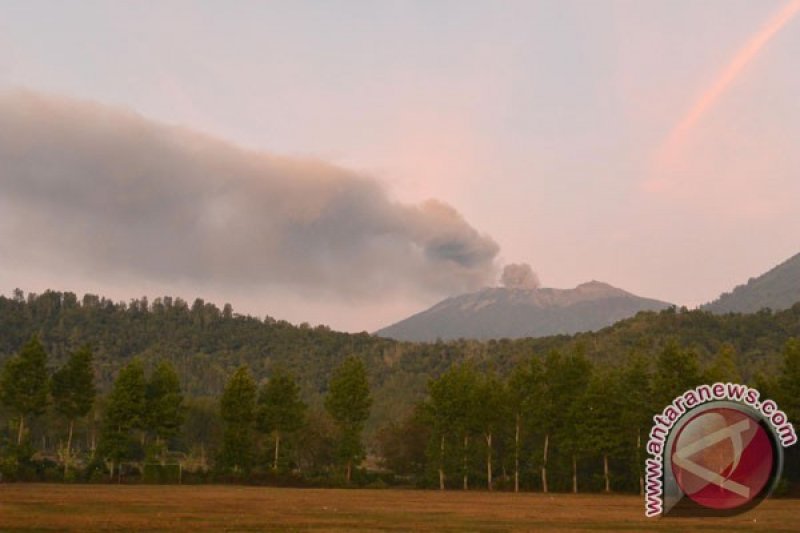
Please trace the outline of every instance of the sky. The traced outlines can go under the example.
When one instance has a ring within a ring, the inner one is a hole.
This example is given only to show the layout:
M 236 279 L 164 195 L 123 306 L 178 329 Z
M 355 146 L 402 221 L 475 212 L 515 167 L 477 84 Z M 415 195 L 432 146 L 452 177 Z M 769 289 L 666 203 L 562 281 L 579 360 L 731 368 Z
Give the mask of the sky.
M 456 293 L 497 284 L 504 264 L 530 263 L 543 287 L 569 288 L 594 278 L 645 296 L 693 308 L 800 252 L 800 68 L 800 3 L 796 1 L 681 0 L 657 1 L 475 1 L 65 2 L 0 0 L 0 293 L 52 289 L 98 293 L 119 300 L 167 294 L 231 304 L 240 312 L 355 331 L 373 331 Z

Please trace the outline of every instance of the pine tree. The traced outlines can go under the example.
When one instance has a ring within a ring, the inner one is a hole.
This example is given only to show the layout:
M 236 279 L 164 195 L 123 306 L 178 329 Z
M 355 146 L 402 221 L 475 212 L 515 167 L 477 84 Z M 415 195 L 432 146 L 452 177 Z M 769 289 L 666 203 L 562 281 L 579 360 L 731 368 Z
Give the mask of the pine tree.
M 680 348 L 676 341 L 669 341 L 659 355 L 656 364 L 656 370 L 653 381 L 653 395 L 659 410 L 670 403 L 673 399 L 687 390 L 700 384 L 703 380 L 697 355 L 694 351 Z
M 782 410 L 786 413 L 788 420 L 794 424 L 796 428 L 800 429 L 800 339 L 796 338 L 786 342 L 783 352 L 783 359 L 780 373 L 777 379 L 776 395 Z
M 184 398 L 181 390 L 179 377 L 174 367 L 170 362 L 162 360 L 155 367 L 146 386 L 146 425 L 148 430 L 155 435 L 157 448 L 161 451 L 167 440 L 177 435 L 185 418 L 185 412 L 183 402 Z
M 53 398 L 55 410 L 68 421 L 69 427 L 65 453 L 64 472 L 66 477 L 71 458 L 72 440 L 75 421 L 88 415 L 94 403 L 96 395 L 96 388 L 94 383 L 93 358 L 92 351 L 87 345 L 71 354 L 66 364 L 54 373 L 51 379 L 51 393 Z
M 507 391 L 503 382 L 499 380 L 494 373 L 490 372 L 480 377 L 473 392 L 474 396 L 471 416 L 475 426 L 484 438 L 486 446 L 486 456 L 487 490 L 493 490 L 493 473 L 492 468 L 493 464 L 494 442 L 495 437 L 507 420 L 508 406 Z
M 705 371 L 703 381 L 710 384 L 721 382 L 741 383 L 742 379 L 736 363 L 736 352 L 734 347 L 728 343 L 724 343 L 721 347 L 711 364 Z
M 604 369 L 592 374 L 589 384 L 579 397 L 575 401 L 569 414 L 573 446 L 576 454 L 585 453 L 598 454 L 602 457 L 604 478 L 604 492 L 611 492 L 611 481 L 609 467 L 609 457 L 621 455 L 624 448 L 626 427 L 622 415 L 623 389 L 624 385 L 622 372 L 615 369 Z
M 446 476 L 445 472 L 446 442 L 449 435 L 453 432 L 455 418 L 454 405 L 448 381 L 453 374 L 454 368 L 436 379 L 430 381 L 428 385 L 428 400 L 425 404 L 424 411 L 427 418 L 431 420 L 433 428 L 432 437 L 437 441 L 433 446 L 437 451 L 438 475 L 439 487 L 440 491 L 445 489 Z
M 14 411 L 19 417 L 17 436 L 17 446 L 21 445 L 24 433 L 25 418 L 35 416 L 43 413 L 47 405 L 48 395 L 48 382 L 46 366 L 47 355 L 38 337 L 33 337 L 28 343 L 24 345 L 18 354 L 7 360 L 0 377 L 0 388 L 3 403 Z
M 545 438 L 542 469 L 543 490 L 547 493 L 547 463 L 551 437 L 557 439 L 559 448 L 570 453 L 572 465 L 572 490 L 577 493 L 577 461 L 580 445 L 579 436 L 569 426 L 569 414 L 575 411 L 573 405 L 584 391 L 589 382 L 592 368 L 591 363 L 585 356 L 582 348 L 578 347 L 574 353 L 564 356 L 557 352 L 552 352 L 547 356 L 544 377 L 546 387 L 543 405 L 543 428 L 545 432 Z
M 221 452 L 220 462 L 223 467 L 236 473 L 249 472 L 251 467 L 254 453 L 254 429 L 256 408 L 257 386 L 247 366 L 241 366 L 236 370 L 227 383 L 220 401 L 221 416 L 224 424 L 223 445 Z
M 544 391 L 543 382 L 543 370 L 540 360 L 535 357 L 530 357 L 515 367 L 509 380 L 508 389 L 508 399 L 510 408 L 514 421 L 514 491 L 519 492 L 520 473 L 519 460 L 523 427 L 534 426 L 541 422 L 541 411 Z
M 460 441 L 462 452 L 461 460 L 462 488 L 466 491 L 469 487 L 469 479 L 468 456 L 470 439 L 476 431 L 475 406 L 478 376 L 473 366 L 469 364 L 463 364 L 457 366 L 453 366 L 438 379 L 431 382 L 429 386 L 432 413 L 439 429 L 438 434 L 440 441 L 440 466 L 439 470 L 440 484 L 440 489 L 444 487 L 444 448 L 446 436 L 450 435 Z
M 625 389 L 622 399 L 620 415 L 624 428 L 623 432 L 631 442 L 635 442 L 635 452 L 636 470 L 638 477 L 640 494 L 644 494 L 644 464 L 645 458 L 642 450 L 652 423 L 652 416 L 664 406 L 658 406 L 653 402 L 652 393 L 652 386 L 648 360 L 640 354 L 634 353 L 629 356 L 622 370 L 622 383 Z
M 302 426 L 306 406 L 300 398 L 300 389 L 292 376 L 279 369 L 270 379 L 260 392 L 258 400 L 258 425 L 260 430 L 268 433 L 272 433 L 274 438 L 274 451 L 273 470 L 277 471 L 279 462 L 280 445 L 282 436 L 295 431 Z
M 134 359 L 120 370 L 109 397 L 107 406 L 103 421 L 103 433 L 99 451 L 111 460 L 121 476 L 121 460 L 129 458 L 131 431 L 145 428 L 146 418 L 146 384 L 143 365 L 139 359 Z
M 339 456 L 345 464 L 346 482 L 350 483 L 353 465 L 363 459 L 365 450 L 360 437 L 369 414 L 372 401 L 365 368 L 361 360 L 351 356 L 345 360 L 342 364 L 334 373 L 330 381 L 328 393 L 325 399 L 325 407 L 336 423 L 340 430 Z

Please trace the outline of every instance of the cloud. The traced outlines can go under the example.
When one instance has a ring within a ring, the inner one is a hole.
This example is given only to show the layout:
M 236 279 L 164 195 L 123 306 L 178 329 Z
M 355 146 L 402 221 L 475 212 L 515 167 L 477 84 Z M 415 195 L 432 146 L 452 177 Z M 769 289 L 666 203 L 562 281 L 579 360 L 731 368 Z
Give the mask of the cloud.
M 54 274 L 66 267 L 94 276 L 167 282 L 186 281 L 245 287 L 285 286 L 365 297 L 386 290 L 409 290 L 451 294 L 485 285 L 493 276 L 498 244 L 469 225 L 455 209 L 436 200 L 412 206 L 394 202 L 376 179 L 313 159 L 289 158 L 246 150 L 189 130 L 163 125 L 122 110 L 58 97 L 18 91 L 0 94 L 0 251 L 8 269 L 51 263 Z
M 505 288 L 518 289 L 537 289 L 541 285 L 538 277 L 529 264 L 525 263 L 518 264 L 509 264 L 504 267 L 501 277 L 501 283 Z

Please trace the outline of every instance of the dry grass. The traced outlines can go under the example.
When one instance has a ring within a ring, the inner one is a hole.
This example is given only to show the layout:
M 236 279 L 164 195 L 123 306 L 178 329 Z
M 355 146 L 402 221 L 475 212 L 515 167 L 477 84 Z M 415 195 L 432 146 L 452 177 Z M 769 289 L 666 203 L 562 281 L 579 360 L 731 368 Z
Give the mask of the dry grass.
M 356 530 L 560 531 L 579 530 L 637 531 L 688 531 L 705 530 L 748 531 L 753 530 L 800 531 L 800 500 L 770 500 L 745 515 L 723 519 L 644 519 L 642 499 L 632 496 L 513 494 L 505 493 L 380 490 L 287 489 L 231 486 L 135 486 L 12 484 L 0 486 L 0 530 L 62 530 L 83 531 L 108 530 L 203 530 L 226 531 L 302 530 L 349 531 Z

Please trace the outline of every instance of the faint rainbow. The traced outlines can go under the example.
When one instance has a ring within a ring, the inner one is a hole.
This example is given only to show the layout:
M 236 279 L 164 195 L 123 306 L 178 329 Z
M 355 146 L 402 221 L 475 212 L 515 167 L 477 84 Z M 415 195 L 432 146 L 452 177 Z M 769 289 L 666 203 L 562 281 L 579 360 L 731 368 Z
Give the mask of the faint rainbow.
M 761 29 L 753 35 L 719 74 L 709 88 L 701 94 L 689 110 L 671 131 L 660 151 L 663 157 L 673 153 L 683 142 L 693 128 L 702 117 L 716 102 L 728 87 L 771 39 L 800 11 L 800 0 L 793 0 L 781 8 Z

